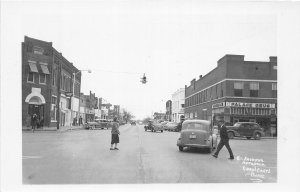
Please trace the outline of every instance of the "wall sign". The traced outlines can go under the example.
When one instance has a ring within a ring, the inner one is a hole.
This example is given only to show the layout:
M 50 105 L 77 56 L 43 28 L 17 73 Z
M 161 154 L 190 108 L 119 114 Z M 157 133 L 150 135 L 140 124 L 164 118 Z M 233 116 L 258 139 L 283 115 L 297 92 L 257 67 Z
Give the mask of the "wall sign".
M 267 103 L 251 103 L 235 102 L 226 102 L 226 106 L 229 107 L 240 107 L 255 108 L 275 108 L 275 104 Z
M 217 103 L 212 105 L 212 108 L 217 108 L 224 107 L 225 106 L 225 102 L 220 102 L 222 103 Z

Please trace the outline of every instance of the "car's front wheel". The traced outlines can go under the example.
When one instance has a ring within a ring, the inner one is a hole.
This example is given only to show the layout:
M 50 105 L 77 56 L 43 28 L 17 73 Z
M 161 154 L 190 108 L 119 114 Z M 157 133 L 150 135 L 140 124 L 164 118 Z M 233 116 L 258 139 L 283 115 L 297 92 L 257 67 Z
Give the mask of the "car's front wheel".
M 163 130 L 160 131 L 163 132 Z
M 259 140 L 261 139 L 261 134 L 259 133 L 255 133 L 254 138 L 254 139 Z
M 246 137 L 248 140 L 252 138 L 250 137 Z
M 179 146 L 179 151 L 183 151 L 183 147 L 181 146 Z

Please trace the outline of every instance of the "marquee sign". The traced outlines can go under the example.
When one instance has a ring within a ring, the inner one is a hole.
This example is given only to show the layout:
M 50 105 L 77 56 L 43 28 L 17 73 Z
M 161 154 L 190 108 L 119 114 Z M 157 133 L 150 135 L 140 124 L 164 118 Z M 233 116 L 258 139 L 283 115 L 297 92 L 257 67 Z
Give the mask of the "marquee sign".
M 226 106 L 231 107 L 240 107 L 255 108 L 275 108 L 275 104 L 267 103 L 251 103 L 235 102 L 226 102 Z
M 227 107 L 237 107 L 254 108 L 275 108 L 275 104 L 269 103 L 252 103 L 236 102 L 220 102 L 222 103 L 217 103 L 212 105 L 212 108 L 221 108 L 226 106 Z

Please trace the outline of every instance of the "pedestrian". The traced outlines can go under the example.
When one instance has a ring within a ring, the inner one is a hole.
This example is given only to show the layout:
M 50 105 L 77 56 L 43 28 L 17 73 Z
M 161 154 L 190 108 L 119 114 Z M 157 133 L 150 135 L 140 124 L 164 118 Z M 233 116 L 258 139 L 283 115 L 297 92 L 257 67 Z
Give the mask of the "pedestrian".
M 229 159 L 233 160 L 234 158 L 234 157 L 233 153 L 229 144 L 229 139 L 226 126 L 225 127 L 224 121 L 220 121 L 218 125 L 220 132 L 220 136 L 221 138 L 220 143 L 219 143 L 216 151 L 213 155 L 213 157 L 217 158 L 220 151 L 223 148 L 224 144 L 227 149 L 230 155 Z
M 117 148 L 117 144 L 119 143 L 119 137 L 120 133 L 119 128 L 119 124 L 117 120 L 117 117 L 114 117 L 112 126 L 111 135 L 112 135 L 111 140 L 111 146 L 110 150 L 120 150 Z M 115 144 L 115 146 L 113 149 L 113 145 Z
M 36 128 L 37 124 L 37 119 L 38 121 L 37 117 L 38 116 L 34 113 L 31 118 L 31 120 L 32 132 L 34 132 Z
M 80 116 L 79 121 L 79 125 L 80 125 L 84 124 L 82 122 L 82 116 Z

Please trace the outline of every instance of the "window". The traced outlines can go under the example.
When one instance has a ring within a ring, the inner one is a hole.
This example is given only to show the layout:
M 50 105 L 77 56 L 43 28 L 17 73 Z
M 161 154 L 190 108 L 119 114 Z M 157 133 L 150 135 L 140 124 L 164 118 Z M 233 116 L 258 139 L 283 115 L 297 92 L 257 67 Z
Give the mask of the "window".
M 259 83 L 257 82 L 250 82 L 250 97 L 258 97 L 259 85 Z
M 277 83 L 272 83 L 272 95 L 273 97 L 277 97 Z
M 52 85 L 55 86 L 56 86 L 56 82 L 57 76 L 56 71 L 53 71 L 52 76 Z
M 46 84 L 46 75 L 44 74 L 39 74 L 39 83 L 42 84 Z
M 52 96 L 51 100 L 51 104 L 56 104 L 57 98 L 54 96 Z
M 242 97 L 243 96 L 243 92 L 244 86 L 243 82 L 234 82 L 234 96 L 237 96 Z
M 32 72 L 30 72 L 28 73 L 27 82 L 34 83 L 34 73 Z

